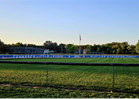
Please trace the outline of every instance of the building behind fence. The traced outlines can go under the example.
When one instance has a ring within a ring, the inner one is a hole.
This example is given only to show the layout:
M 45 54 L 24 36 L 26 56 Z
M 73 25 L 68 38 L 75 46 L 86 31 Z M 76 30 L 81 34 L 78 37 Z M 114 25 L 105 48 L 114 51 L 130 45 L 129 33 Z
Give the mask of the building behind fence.
M 40 48 L 26 47 L 14 47 L 10 50 L 12 50 L 12 54 L 43 54 L 44 53 L 44 49 Z

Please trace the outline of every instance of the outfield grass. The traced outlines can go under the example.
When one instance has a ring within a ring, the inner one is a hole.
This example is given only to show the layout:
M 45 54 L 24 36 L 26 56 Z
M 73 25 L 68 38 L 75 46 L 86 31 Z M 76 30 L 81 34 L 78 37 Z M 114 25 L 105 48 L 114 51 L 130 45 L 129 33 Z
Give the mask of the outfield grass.
M 49 76 L 48 80 L 49 86 L 61 87 L 72 88 L 89 89 L 111 91 L 112 89 L 112 84 L 113 78 L 112 71 L 112 67 L 106 66 L 71 66 L 49 65 Z M 0 67 L 0 83 L 15 84 L 31 85 L 46 86 L 46 65 L 42 65 L 36 64 L 37 65 L 31 64 L 2 64 L 1 62 Z M 121 67 L 115 67 L 115 91 L 129 92 L 138 93 L 139 91 L 139 67 L 125 67 L 119 66 Z M 27 61 L 46 62 L 65 62 L 94 63 L 139 63 L 139 59 L 135 58 L 47 58 L 45 59 L 7 59 L 5 60 L 18 61 Z

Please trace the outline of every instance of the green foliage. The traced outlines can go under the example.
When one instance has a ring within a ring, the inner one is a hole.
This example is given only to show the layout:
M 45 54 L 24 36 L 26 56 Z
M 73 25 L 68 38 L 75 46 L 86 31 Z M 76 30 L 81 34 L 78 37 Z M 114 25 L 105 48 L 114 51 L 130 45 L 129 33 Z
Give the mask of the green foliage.
M 108 43 L 100 45 L 98 45 L 94 44 L 93 46 L 88 44 L 84 45 L 82 45 L 80 46 L 82 51 L 82 53 L 84 49 L 88 49 L 92 52 L 104 52 L 104 54 L 135 54 L 139 53 L 139 44 L 137 43 L 135 48 L 135 45 L 129 45 L 128 42 L 121 42 L 123 43 L 115 42 L 111 42 L 113 43 Z M 49 40 L 45 42 L 42 46 L 38 46 L 34 44 L 23 44 L 20 42 L 15 43 L 17 44 L 8 45 L 4 44 L 0 39 L 0 53 L 11 53 L 10 48 L 13 47 L 31 47 L 42 48 L 52 50 L 56 53 L 66 53 L 68 51 L 68 53 L 74 53 L 76 50 L 76 53 L 78 49 L 79 51 L 79 45 L 69 44 L 62 44 L 62 43 L 58 45 L 56 42 L 53 42 Z M 75 48 L 71 47 L 73 46 L 77 47 Z M 73 51 L 70 51 L 68 50 L 72 50 Z M 7 49 L 9 50 L 6 50 Z
M 99 48 L 98 46 L 97 51 L 97 52 L 101 52 L 102 51 L 100 46 Z
M 137 44 L 136 43 L 136 48 L 135 49 L 138 54 L 139 54 L 139 40 Z
M 56 53 L 66 53 L 65 44 L 62 43 L 58 45 L 56 42 L 48 41 L 46 41 L 43 46 L 44 46 L 44 49 L 47 49 L 52 50 Z
M 57 49 L 57 52 L 66 53 L 65 44 L 61 43 L 61 45 L 60 43 Z
M 77 50 L 76 46 L 72 46 L 74 45 L 71 46 L 67 49 L 68 53 L 75 53 Z
M 17 47 L 21 47 L 23 44 L 19 42 L 18 42 L 13 46 Z
M 4 45 L 4 44 L 0 39 L 0 45 Z
M 66 44 L 65 48 L 68 49 L 72 46 L 74 45 L 72 44 Z
M 127 42 L 125 42 L 121 43 L 122 54 L 123 53 L 127 54 L 128 50 L 128 46 L 129 46 Z
M 134 45 L 130 45 L 128 49 L 129 49 L 129 53 L 134 54 L 136 54 L 136 49 L 135 51 L 136 46 Z
M 5 54 L 10 52 L 10 46 L 5 44 L 0 40 L 0 54 Z
M 17 44 L 12 44 L 12 47 L 37 47 L 37 45 L 33 44 L 23 44 L 20 42 L 15 43 Z
M 119 54 L 123 53 L 122 52 L 121 48 L 118 48 L 116 53 Z
M 56 52 L 57 48 L 57 43 L 55 42 L 50 41 L 46 41 L 44 44 L 44 48 L 47 49 L 52 50 Z

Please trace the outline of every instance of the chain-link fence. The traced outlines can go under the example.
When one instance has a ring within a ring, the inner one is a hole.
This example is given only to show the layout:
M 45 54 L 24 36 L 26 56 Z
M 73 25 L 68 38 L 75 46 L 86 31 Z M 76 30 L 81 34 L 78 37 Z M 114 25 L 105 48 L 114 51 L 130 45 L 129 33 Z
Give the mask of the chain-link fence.
M 139 68 L 139 64 L 128 64 L 108 63 L 70 63 L 50 62 L 30 62 L 10 61 L 0 61 L 0 83 L 3 84 L 17 84 L 33 86 L 41 86 L 58 87 L 75 88 L 92 90 L 105 91 L 114 91 L 129 92 L 138 93 L 139 91 Z

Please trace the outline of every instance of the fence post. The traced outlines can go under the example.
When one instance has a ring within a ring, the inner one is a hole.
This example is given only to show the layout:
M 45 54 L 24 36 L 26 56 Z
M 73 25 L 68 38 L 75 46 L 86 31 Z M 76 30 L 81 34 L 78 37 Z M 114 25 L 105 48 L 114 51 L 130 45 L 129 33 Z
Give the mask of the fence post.
M 47 77 L 46 82 L 46 86 L 48 86 L 48 63 L 47 65 Z
M 114 65 L 113 67 L 113 93 L 114 91 Z

